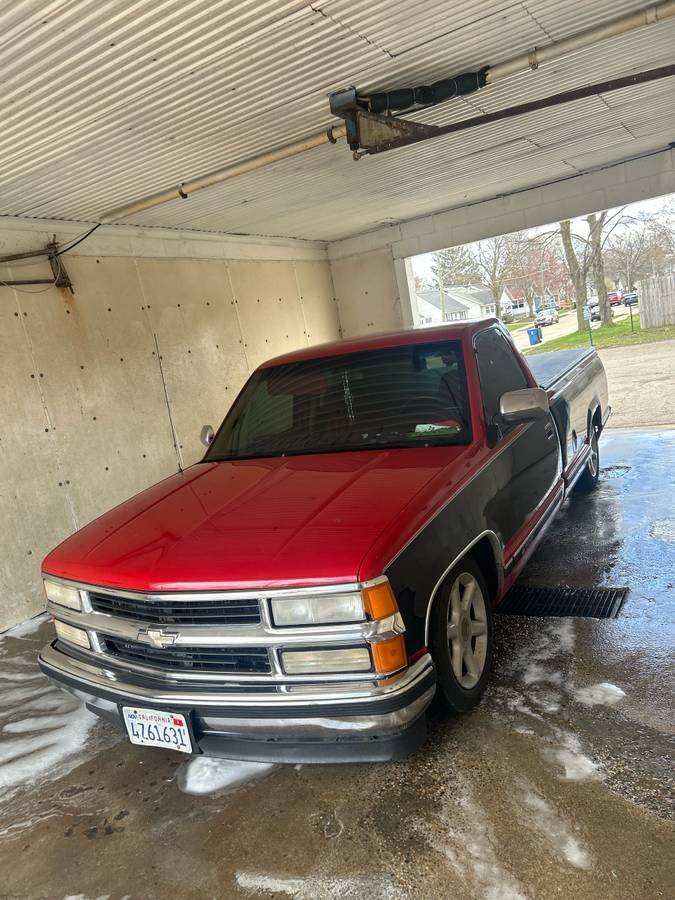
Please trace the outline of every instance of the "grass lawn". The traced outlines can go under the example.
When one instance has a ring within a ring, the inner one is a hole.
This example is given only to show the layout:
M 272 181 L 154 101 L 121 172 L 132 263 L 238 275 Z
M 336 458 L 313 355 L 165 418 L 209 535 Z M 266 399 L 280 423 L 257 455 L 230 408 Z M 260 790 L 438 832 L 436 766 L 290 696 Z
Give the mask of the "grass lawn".
M 514 332 L 529 327 L 533 324 L 533 320 L 524 322 L 522 321 L 515 322 L 505 325 L 509 332 Z
M 640 329 L 639 313 L 633 312 L 633 322 L 635 333 L 631 333 L 630 317 L 612 325 L 593 328 L 593 343 L 598 348 L 625 346 L 671 339 L 675 339 L 675 326 L 668 326 L 652 329 Z M 526 354 L 589 346 L 588 331 L 582 333 L 577 332 L 547 341 L 543 344 L 525 352 Z

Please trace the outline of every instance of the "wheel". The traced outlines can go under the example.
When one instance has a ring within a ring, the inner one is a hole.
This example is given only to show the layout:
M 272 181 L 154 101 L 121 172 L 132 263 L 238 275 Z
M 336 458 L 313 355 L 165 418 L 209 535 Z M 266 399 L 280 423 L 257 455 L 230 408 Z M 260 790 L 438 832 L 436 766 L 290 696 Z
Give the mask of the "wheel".
M 476 706 L 485 690 L 492 662 L 493 644 L 493 625 L 490 598 L 484 578 L 478 566 L 471 557 L 467 557 L 452 570 L 441 587 L 432 611 L 430 644 L 437 675 L 436 701 L 449 712 L 456 713 L 465 712 Z
M 591 450 L 591 455 L 583 471 L 576 484 L 576 488 L 583 493 L 587 493 L 591 491 L 596 487 L 599 477 L 599 433 L 596 426 L 592 426 L 592 435 L 590 444 Z

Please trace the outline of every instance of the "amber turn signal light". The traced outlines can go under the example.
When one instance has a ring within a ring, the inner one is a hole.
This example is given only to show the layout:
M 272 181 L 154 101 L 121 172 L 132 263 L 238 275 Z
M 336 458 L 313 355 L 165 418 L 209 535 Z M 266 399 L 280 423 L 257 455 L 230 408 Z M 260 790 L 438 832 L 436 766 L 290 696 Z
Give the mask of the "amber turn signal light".
M 388 580 L 381 583 L 364 589 L 362 595 L 366 611 L 373 620 L 377 620 L 386 618 L 398 612 L 398 608 L 396 600 Z
M 371 649 L 376 672 L 390 672 L 401 668 L 407 666 L 407 656 L 404 638 L 401 634 L 392 638 L 371 644 Z

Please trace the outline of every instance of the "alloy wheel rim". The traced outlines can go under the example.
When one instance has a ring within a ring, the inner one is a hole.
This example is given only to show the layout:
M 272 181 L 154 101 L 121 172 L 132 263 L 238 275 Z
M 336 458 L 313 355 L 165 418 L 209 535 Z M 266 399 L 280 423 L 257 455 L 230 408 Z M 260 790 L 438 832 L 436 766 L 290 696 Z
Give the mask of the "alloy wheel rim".
M 590 473 L 594 477 L 596 476 L 598 468 L 598 444 L 597 433 L 594 433 L 591 442 L 591 452 L 588 465 Z
M 468 690 L 476 686 L 483 672 L 487 655 L 487 614 L 485 600 L 480 586 L 475 577 L 467 572 L 458 575 L 451 587 L 447 629 L 447 636 L 453 673 L 460 686 Z

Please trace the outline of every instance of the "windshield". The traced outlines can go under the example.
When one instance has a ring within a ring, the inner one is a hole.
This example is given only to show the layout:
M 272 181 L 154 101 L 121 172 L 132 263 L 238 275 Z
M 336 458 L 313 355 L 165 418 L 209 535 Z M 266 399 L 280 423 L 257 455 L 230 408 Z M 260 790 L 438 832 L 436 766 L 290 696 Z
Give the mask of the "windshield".
M 205 458 L 212 461 L 395 447 L 466 444 L 471 438 L 466 382 L 461 346 L 457 341 L 406 346 L 326 357 L 261 369 L 253 374 L 227 416 Z

